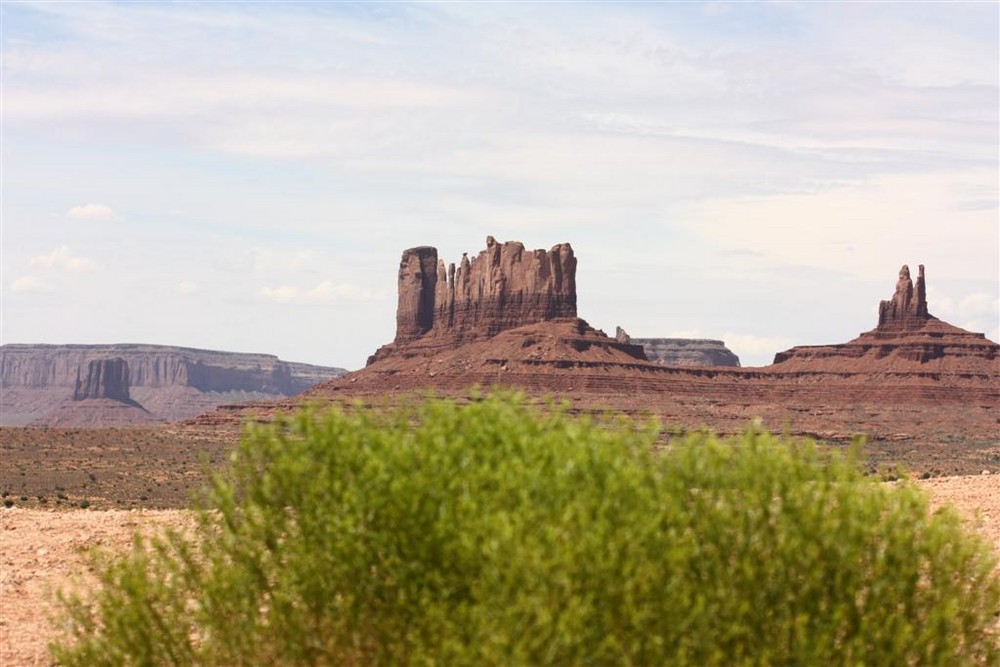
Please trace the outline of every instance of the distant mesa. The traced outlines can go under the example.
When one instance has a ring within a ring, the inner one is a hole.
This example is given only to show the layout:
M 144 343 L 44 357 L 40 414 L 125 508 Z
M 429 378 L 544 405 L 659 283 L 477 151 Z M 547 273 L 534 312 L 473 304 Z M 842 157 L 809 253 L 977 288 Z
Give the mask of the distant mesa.
M 284 361 L 272 355 L 225 352 L 171 346 L 136 344 L 84 345 L 41 345 L 7 344 L 0 347 L 0 382 L 3 388 L 3 409 L 0 413 L 0 426 L 26 425 L 49 414 L 71 398 L 123 400 L 123 392 L 127 386 L 128 398 L 140 404 L 157 418 L 169 421 L 191 418 L 222 404 L 261 400 L 273 400 L 295 395 L 316 384 L 342 376 L 346 370 Z
M 616 340 L 642 346 L 649 361 L 659 366 L 682 367 L 740 367 L 739 357 L 728 349 L 723 341 L 711 339 L 661 338 L 637 338 L 629 336 L 627 332 L 619 326 L 616 330 Z

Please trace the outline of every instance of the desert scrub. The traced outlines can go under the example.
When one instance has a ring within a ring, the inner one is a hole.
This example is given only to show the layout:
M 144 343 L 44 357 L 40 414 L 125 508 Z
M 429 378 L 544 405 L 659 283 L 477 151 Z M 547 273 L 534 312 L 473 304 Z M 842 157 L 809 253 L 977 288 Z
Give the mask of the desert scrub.
M 851 456 L 823 456 L 813 447 L 749 429 L 742 437 L 721 440 L 709 434 L 691 434 L 654 453 L 658 429 L 652 423 L 576 419 L 556 406 L 542 412 L 511 396 L 493 396 L 464 405 L 433 399 L 408 408 L 303 414 L 270 425 L 249 427 L 226 472 L 215 477 L 194 539 L 174 536 L 138 546 L 131 556 L 104 564 L 101 587 L 90 597 L 65 599 L 68 635 L 52 649 L 58 663 L 70 665 L 424 665 L 989 664 L 998 661 L 996 627 L 1000 598 L 995 558 L 985 541 L 965 532 L 954 512 L 930 513 L 924 495 L 908 484 L 888 485 L 864 476 Z

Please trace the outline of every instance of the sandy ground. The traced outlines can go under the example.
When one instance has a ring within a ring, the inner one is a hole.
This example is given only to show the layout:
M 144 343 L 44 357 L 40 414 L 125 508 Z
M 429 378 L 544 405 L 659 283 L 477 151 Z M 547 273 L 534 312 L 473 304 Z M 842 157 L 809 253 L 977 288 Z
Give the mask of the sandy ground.
M 123 551 L 128 549 L 137 530 L 145 532 L 169 525 L 179 527 L 189 523 L 191 516 L 183 510 L 164 510 L 52 511 L 15 508 L 0 510 L 0 667 L 17 667 L 48 664 L 47 645 L 55 630 L 51 618 L 54 607 L 55 591 L 68 584 L 72 577 L 86 573 L 85 550 L 94 546 Z M 996 475 L 936 478 L 919 482 L 930 492 L 934 505 L 951 503 L 1000 550 L 1000 478 Z
M 56 591 L 87 572 L 87 550 L 94 546 L 122 553 L 130 549 L 135 532 L 147 533 L 163 526 L 181 527 L 191 522 L 191 514 L 183 510 L 155 510 L 65 511 L 15 508 L 0 510 L 0 667 L 20 667 L 49 664 L 47 645 L 55 633 L 51 618 L 55 605 Z

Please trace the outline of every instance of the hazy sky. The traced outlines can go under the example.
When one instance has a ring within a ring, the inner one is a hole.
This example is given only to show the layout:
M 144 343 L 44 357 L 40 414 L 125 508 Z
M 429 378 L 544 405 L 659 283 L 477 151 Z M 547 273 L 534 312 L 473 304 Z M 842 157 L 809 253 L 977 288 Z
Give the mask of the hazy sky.
M 998 3 L 309 3 L 2 2 L 2 343 L 154 343 L 276 354 L 284 359 L 355 368 L 394 334 L 397 266 L 403 248 L 434 244 L 447 262 L 484 249 L 487 234 L 538 248 L 571 241 L 578 257 L 579 315 L 611 334 L 619 324 L 636 337 L 693 336 L 724 339 L 747 366 L 764 364 L 791 345 L 843 342 L 876 325 L 876 303 L 891 296 L 900 264 L 926 264 L 930 312 L 997 341 L 1000 279 Z

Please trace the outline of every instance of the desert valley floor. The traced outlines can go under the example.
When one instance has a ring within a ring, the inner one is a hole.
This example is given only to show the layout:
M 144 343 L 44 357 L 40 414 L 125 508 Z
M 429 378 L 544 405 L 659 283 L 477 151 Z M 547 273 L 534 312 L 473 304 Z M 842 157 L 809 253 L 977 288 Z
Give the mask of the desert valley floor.
M 125 549 L 135 530 L 154 530 L 163 525 L 183 526 L 192 519 L 187 510 L 211 471 L 221 468 L 246 424 L 303 408 L 376 409 L 417 400 L 431 392 L 463 403 L 496 386 L 522 393 L 542 410 L 556 400 L 576 415 L 621 415 L 659 421 L 664 447 L 672 436 L 706 428 L 722 435 L 740 433 L 754 424 L 791 438 L 815 440 L 824 448 L 843 450 L 864 439 L 862 467 L 885 484 L 905 476 L 929 491 L 933 505 L 952 504 L 1000 550 L 1000 344 L 942 321 L 928 313 L 924 267 L 920 267 L 915 286 L 904 265 L 891 300 L 880 302 L 877 327 L 846 343 L 796 347 L 777 354 L 773 365 L 758 367 L 660 365 L 621 329 L 613 339 L 576 316 L 575 257 L 568 243 L 530 253 L 518 242 L 497 243 L 491 236 L 479 256 L 447 269 L 432 247 L 404 250 L 400 268 L 396 339 L 375 351 L 366 367 L 342 376 L 338 370 L 310 367 L 296 371 L 318 383 L 297 395 L 221 405 L 183 421 L 151 423 L 129 386 L 143 387 L 145 357 L 128 360 L 120 348 L 114 358 L 89 359 L 61 373 L 79 378 L 73 396 L 32 427 L 0 427 L 0 555 L 0 666 L 46 664 L 45 643 L 53 630 L 48 618 L 54 590 L 85 569 L 79 550 L 90 546 Z M 54 370 L 23 359 L 4 365 L 12 379 L 27 386 Z M 170 351 L 176 369 L 200 367 Z M 203 369 L 176 374 L 190 384 Z M 92 426 L 118 417 L 120 426 Z M 266 377 L 293 377 L 290 369 Z
M 128 548 L 136 531 L 148 533 L 168 526 L 181 529 L 191 524 L 191 514 L 182 510 L 89 510 L 15 509 L 0 511 L 0 663 L 3 667 L 48 665 L 47 643 L 58 630 L 52 620 L 56 590 L 87 581 L 86 553 L 92 546 L 119 552 Z M 1000 485 L 994 475 L 934 478 L 917 482 L 929 493 L 933 506 L 951 505 L 962 514 L 970 528 L 979 531 L 1000 550 Z

